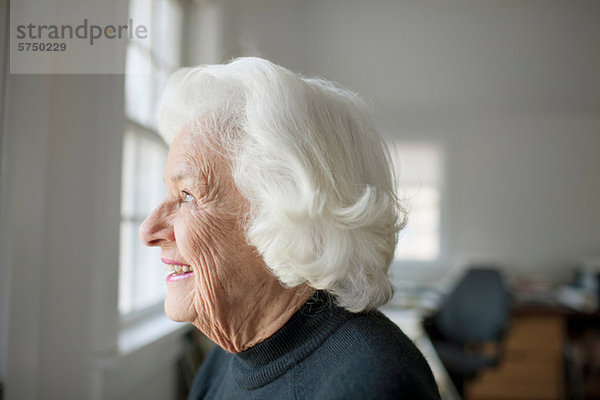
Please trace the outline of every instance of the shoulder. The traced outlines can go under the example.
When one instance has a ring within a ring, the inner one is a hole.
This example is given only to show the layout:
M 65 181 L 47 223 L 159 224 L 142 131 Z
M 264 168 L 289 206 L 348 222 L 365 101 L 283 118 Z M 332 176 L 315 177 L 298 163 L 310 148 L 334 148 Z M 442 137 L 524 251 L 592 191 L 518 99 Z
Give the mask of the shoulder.
M 371 360 L 381 366 L 381 361 L 391 361 L 403 363 L 422 365 L 421 361 L 426 364 L 421 354 L 407 336 L 401 331 L 399 327 L 378 311 L 370 311 L 356 315 L 338 328 L 328 340 L 342 344 L 355 351 L 346 359 L 364 362 Z
M 319 352 L 322 357 L 320 368 L 329 368 L 316 398 L 378 398 L 382 399 L 401 398 L 439 399 L 437 387 L 428 364 L 414 345 L 399 328 L 380 312 L 374 311 L 356 315 L 341 326 L 324 342 Z

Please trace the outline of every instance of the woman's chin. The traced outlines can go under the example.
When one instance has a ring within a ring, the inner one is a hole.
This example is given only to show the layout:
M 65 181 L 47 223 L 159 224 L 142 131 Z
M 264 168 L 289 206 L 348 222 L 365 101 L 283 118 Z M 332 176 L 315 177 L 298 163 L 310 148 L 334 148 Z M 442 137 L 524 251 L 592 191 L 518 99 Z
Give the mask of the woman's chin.
M 184 310 L 178 309 L 169 305 L 169 304 L 168 300 L 165 300 L 164 309 L 165 313 L 170 320 L 177 322 L 187 322 L 190 320 L 186 317 L 185 313 L 186 314 Z
M 168 318 L 176 322 L 190 322 L 194 320 L 195 316 L 193 313 L 194 307 L 190 307 L 191 292 L 193 289 L 193 285 L 188 285 L 187 282 L 175 282 L 167 284 L 168 290 L 164 305 L 164 311 Z

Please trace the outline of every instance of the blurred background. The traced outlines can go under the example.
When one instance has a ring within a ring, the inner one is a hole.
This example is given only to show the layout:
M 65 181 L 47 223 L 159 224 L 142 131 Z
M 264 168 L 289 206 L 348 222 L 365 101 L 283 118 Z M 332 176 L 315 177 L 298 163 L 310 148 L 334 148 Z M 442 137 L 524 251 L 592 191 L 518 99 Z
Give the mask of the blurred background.
M 0 152 L 0 399 L 181 399 L 209 344 L 186 325 L 169 322 L 163 314 L 164 275 L 157 250 L 143 248 L 137 237 L 137 226 L 163 196 L 162 173 L 168 149 L 156 132 L 156 105 L 168 75 L 181 66 L 224 62 L 238 56 L 260 56 L 307 76 L 320 76 L 356 91 L 373 104 L 397 169 L 399 192 L 410 212 L 408 227 L 401 233 L 391 272 L 397 291 L 385 312 L 405 329 L 429 359 L 445 399 L 600 399 L 600 315 L 598 305 L 600 262 L 600 2 L 593 0 L 371 0 L 139 0 L 96 2 L 94 16 L 148 21 L 152 41 L 116 41 L 108 56 L 121 71 L 116 74 L 11 74 L 9 66 L 9 1 L 2 0 L 0 12 L 1 131 Z M 68 1 L 44 0 L 59 15 L 68 10 Z

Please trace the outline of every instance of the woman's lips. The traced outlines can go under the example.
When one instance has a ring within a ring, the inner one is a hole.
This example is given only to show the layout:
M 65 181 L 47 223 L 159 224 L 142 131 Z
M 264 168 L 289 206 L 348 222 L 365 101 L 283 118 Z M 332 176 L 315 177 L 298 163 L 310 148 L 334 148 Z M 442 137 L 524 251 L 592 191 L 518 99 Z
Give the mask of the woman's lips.
M 192 276 L 194 273 L 192 270 L 191 272 L 181 273 L 174 273 L 167 275 L 166 280 L 166 282 L 173 282 L 183 280 L 188 278 Z
M 187 264 L 172 260 L 163 258 L 161 258 L 161 260 L 164 264 L 175 265 L 185 266 L 189 266 L 191 265 Z
M 166 282 L 173 282 L 182 280 L 191 277 L 194 273 L 192 269 L 191 265 L 168 259 L 162 258 L 161 257 L 161 261 L 165 264 L 165 270 L 173 272 L 166 276 Z

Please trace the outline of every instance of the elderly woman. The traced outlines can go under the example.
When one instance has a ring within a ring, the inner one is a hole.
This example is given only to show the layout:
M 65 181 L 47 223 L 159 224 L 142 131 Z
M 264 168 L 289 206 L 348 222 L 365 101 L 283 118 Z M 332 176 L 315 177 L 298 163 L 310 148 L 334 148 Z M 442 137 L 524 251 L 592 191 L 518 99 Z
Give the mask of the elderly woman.
M 438 399 L 439 395 L 428 364 L 404 334 L 375 308 L 390 300 L 393 291 L 387 273 L 404 216 L 395 196 L 388 155 L 371 119 L 370 109 L 355 95 L 323 80 L 301 78 L 288 70 L 258 58 L 242 58 L 225 65 L 203 66 L 179 71 L 170 79 L 160 108 L 158 129 L 170 145 L 164 178 L 167 188 L 166 198 L 140 226 L 140 236 L 146 245 L 161 247 L 162 261 L 172 272 L 167 278 L 168 293 L 164 309 L 172 320 L 190 322 L 217 344 L 196 377 L 189 399 Z

